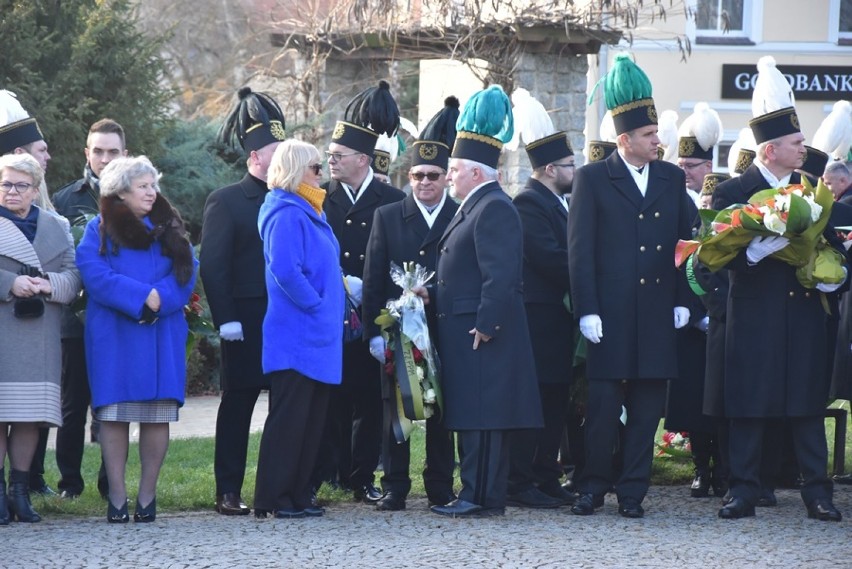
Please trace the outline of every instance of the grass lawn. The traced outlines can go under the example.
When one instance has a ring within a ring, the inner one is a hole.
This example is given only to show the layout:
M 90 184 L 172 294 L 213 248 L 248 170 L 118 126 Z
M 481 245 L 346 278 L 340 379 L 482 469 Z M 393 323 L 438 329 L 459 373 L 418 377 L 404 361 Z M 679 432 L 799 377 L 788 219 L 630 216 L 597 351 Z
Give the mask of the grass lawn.
M 214 448 L 213 438 L 172 439 L 160 477 L 157 500 L 159 511 L 187 511 L 212 510 L 215 499 L 215 484 L 212 467 Z M 100 454 L 98 445 L 86 444 L 83 465 L 83 475 L 87 485 L 85 492 L 79 499 L 71 501 L 33 496 L 34 507 L 42 514 L 67 514 L 77 516 L 105 515 L 106 504 L 99 496 L 96 486 L 97 473 L 100 463 Z M 654 460 L 652 484 L 667 485 L 676 484 L 688 485 L 692 477 L 691 461 L 662 456 Z M 412 496 L 425 497 L 421 473 L 424 461 L 424 430 L 416 429 L 412 435 Z M 242 495 L 250 506 L 254 491 L 255 467 L 261 434 L 253 434 L 250 440 L 246 477 Z M 132 512 L 139 475 L 138 445 L 131 445 L 127 471 L 127 480 Z M 53 451 L 48 451 L 46 459 L 46 480 L 55 489 L 59 476 Z M 329 502 L 350 500 L 352 494 L 322 487 L 319 498 Z M 829 468 L 831 468 L 832 443 L 834 439 L 834 421 L 827 421 L 826 426 L 830 457 Z M 846 449 L 846 469 L 852 464 L 852 447 L 847 436 Z M 662 422 L 656 440 L 661 440 Z M 849 410 L 849 403 L 844 401 L 842 407 Z M 377 472 L 377 483 L 382 473 Z

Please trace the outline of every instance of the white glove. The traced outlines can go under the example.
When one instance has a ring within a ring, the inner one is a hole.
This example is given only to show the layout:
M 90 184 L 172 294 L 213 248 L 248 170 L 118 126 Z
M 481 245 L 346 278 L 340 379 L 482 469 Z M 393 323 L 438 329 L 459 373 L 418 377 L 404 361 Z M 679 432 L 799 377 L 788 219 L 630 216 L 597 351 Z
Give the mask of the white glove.
M 580 330 L 584 337 L 589 341 L 596 344 L 600 342 L 603 335 L 602 330 L 602 322 L 600 317 L 596 314 L 582 316 L 579 322 Z
M 362 279 L 355 276 L 347 275 L 343 278 L 345 278 L 348 290 L 350 296 L 357 305 L 360 305 L 362 301 L 362 287 L 363 289 Z
M 674 325 L 675 329 L 680 329 L 687 325 L 690 316 L 690 312 L 688 308 L 679 306 L 675 306 L 674 309 Z
M 709 316 L 705 316 L 705 317 L 698 321 L 695 326 L 698 330 L 702 332 L 707 333 L 709 326 Z
M 844 272 L 844 279 L 839 283 L 835 284 L 823 283 L 819 283 L 816 285 L 816 289 L 822 292 L 829 293 L 836 291 L 838 288 L 844 284 L 848 275 L 848 271 L 845 266 L 841 268 L 843 268 Z
M 372 337 L 369 343 L 369 350 L 371 355 L 382 364 L 386 363 L 385 362 L 385 339 L 381 336 Z
M 754 237 L 747 248 L 746 255 L 749 262 L 753 264 L 757 263 L 766 257 L 782 249 L 788 245 L 789 239 L 782 236 L 768 236 L 764 237 Z
M 221 338 L 227 341 L 237 341 L 235 340 L 243 341 L 244 339 L 243 331 L 241 323 L 238 321 L 233 321 L 222 324 L 219 329 L 219 333 Z

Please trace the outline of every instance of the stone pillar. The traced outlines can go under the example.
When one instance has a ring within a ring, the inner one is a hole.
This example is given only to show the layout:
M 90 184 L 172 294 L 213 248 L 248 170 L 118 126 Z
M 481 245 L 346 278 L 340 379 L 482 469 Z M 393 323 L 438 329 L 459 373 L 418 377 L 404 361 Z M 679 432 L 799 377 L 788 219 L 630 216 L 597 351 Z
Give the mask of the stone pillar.
M 515 88 L 525 88 L 547 109 L 556 130 L 567 131 L 571 145 L 576 154 L 583 150 L 584 143 L 583 131 L 585 126 L 586 106 L 586 75 L 588 68 L 586 55 L 564 55 L 523 53 L 520 58 L 513 79 Z M 504 153 L 501 169 L 503 180 L 503 186 L 512 197 L 524 186 L 532 171 L 525 151 L 522 146 L 517 151 Z

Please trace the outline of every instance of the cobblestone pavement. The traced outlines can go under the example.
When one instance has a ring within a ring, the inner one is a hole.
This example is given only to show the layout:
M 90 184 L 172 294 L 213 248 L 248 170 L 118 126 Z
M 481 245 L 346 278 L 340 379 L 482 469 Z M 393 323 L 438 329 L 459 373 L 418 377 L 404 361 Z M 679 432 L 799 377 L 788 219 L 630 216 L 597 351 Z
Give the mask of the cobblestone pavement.
M 210 512 L 161 514 L 153 524 L 108 525 L 103 518 L 81 518 L 52 515 L 37 525 L 15 523 L 0 529 L 0 567 L 154 567 L 171 568 L 296 567 L 302 569 L 321 567 L 372 568 L 377 567 L 454 568 L 695 568 L 800 568 L 847 567 L 852 565 L 850 544 L 852 512 L 852 486 L 835 486 L 835 504 L 848 517 L 838 524 L 809 520 L 796 490 L 778 490 L 778 507 L 759 509 L 755 518 L 732 521 L 718 520 L 719 499 L 689 499 L 687 487 L 675 487 L 652 487 L 645 501 L 646 517 L 636 521 L 619 517 L 614 496 L 608 496 L 604 508 L 591 517 L 573 516 L 567 508 L 540 511 L 509 508 L 505 517 L 478 519 L 448 519 L 429 513 L 425 499 L 410 500 L 406 512 L 381 513 L 368 506 L 348 503 L 330 505 L 324 518 L 284 520 L 226 517 Z M 218 397 L 189 398 L 173 431 L 175 437 L 213 435 Z M 266 399 L 259 403 L 252 428 L 262 428 Z

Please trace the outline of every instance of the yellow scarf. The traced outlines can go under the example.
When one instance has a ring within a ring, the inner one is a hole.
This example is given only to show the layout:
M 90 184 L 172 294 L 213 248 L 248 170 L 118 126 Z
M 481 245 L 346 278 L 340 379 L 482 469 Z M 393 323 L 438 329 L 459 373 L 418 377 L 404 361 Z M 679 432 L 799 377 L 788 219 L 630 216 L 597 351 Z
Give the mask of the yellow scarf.
M 317 213 L 320 216 L 322 212 L 322 205 L 326 196 L 326 190 L 303 183 L 300 183 L 295 192 L 298 195 L 307 201 Z

